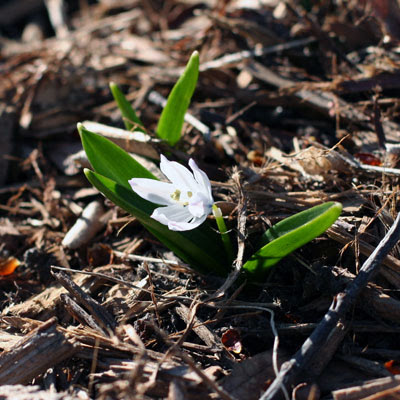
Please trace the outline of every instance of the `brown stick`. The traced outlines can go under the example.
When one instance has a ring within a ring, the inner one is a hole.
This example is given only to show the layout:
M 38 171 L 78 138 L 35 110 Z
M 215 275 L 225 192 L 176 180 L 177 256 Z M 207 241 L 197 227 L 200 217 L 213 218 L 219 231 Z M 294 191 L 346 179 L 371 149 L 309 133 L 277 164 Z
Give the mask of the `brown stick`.
M 78 321 L 84 326 L 88 326 L 100 333 L 104 335 L 108 335 L 96 322 L 92 316 L 88 313 L 81 307 L 67 294 L 61 294 L 60 297 L 62 303 L 63 303 L 66 310 L 70 315 Z
M 386 377 L 364 382 L 364 383 L 358 386 L 337 390 L 332 393 L 335 400 L 355 400 L 367 397 L 376 394 L 384 394 L 381 392 L 391 389 L 391 394 L 393 395 L 395 391 L 400 390 L 400 376 L 392 376 L 390 377 Z M 383 397 L 379 397 L 382 399 Z
M 86 293 L 74 282 L 70 279 L 68 275 L 62 272 L 53 272 L 52 270 L 52 274 L 71 295 L 75 299 L 89 311 L 97 323 L 105 330 L 109 329 L 113 330 L 117 325 L 113 317 L 109 312 L 90 296 Z

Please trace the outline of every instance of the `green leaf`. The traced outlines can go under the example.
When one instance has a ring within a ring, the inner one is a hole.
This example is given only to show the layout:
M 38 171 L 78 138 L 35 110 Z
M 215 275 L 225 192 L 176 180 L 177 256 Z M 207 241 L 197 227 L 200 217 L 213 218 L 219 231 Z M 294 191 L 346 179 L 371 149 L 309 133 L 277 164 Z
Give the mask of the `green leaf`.
M 191 231 L 183 232 L 178 232 L 172 231 L 149 216 L 157 206 L 143 199 L 131 190 L 107 177 L 85 168 L 85 174 L 88 180 L 102 193 L 114 203 L 127 211 L 137 218 L 151 233 L 183 260 L 198 270 L 205 273 L 213 273 L 221 275 L 226 275 L 228 266 L 224 258 L 219 245 L 220 242 L 218 237 L 205 223 L 201 227 Z
M 259 279 L 266 273 L 269 268 L 277 263 L 284 257 L 323 233 L 334 223 L 341 213 L 342 205 L 337 202 L 327 202 L 294 215 L 281 221 L 266 231 L 263 235 L 260 242 L 261 249 L 254 253 L 250 258 L 243 266 L 243 268 L 251 278 Z
M 191 56 L 187 65 L 183 73 L 173 88 L 168 98 L 166 105 L 161 114 L 156 131 L 159 137 L 167 141 L 172 146 L 178 142 L 180 138 L 185 114 L 188 108 L 197 83 L 199 71 L 199 55 L 196 50 Z
M 132 178 L 142 178 L 157 179 L 156 177 L 128 154 L 118 146 L 106 138 L 102 136 L 89 131 L 81 124 L 78 124 L 78 130 L 80 134 L 83 147 L 90 162 L 94 170 L 103 176 L 107 177 L 131 190 L 128 180 Z
M 111 81 L 109 85 L 112 94 L 120 110 L 124 120 L 125 128 L 130 131 L 134 130 L 144 132 L 146 131 L 141 127 L 145 126 L 143 124 L 132 107 L 130 103 L 116 84 Z

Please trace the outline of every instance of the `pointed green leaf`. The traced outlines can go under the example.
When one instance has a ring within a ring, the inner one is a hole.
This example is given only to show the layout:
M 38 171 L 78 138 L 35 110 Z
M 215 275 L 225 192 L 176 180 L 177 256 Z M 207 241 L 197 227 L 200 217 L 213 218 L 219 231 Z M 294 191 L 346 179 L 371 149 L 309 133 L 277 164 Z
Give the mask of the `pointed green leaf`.
M 263 247 L 250 257 L 250 259 L 243 265 L 243 269 L 253 278 L 258 278 L 263 276 L 270 266 L 274 265 L 287 255 L 320 235 L 334 223 L 341 213 L 342 205 L 336 202 L 327 202 L 294 215 L 281 221 L 266 231 L 261 239 L 260 245 Z
M 172 146 L 178 142 L 180 138 L 185 114 L 188 108 L 197 83 L 199 71 L 199 55 L 197 51 L 195 51 L 190 58 L 188 63 L 183 73 L 173 88 L 168 98 L 167 103 L 162 112 L 157 128 L 157 133 L 159 137 L 167 141 Z
M 125 128 L 130 131 L 134 130 L 144 132 L 146 131 L 141 127 L 145 126 L 143 124 L 132 107 L 130 103 L 116 84 L 111 81 L 109 85 L 112 94 L 120 110 L 124 120 Z
M 227 271 L 227 266 L 219 245 L 218 236 L 206 225 L 194 230 L 185 232 L 178 232 L 172 231 L 149 216 L 157 206 L 141 198 L 131 190 L 120 184 L 98 173 L 85 168 L 85 175 L 92 184 L 94 186 L 110 200 L 133 215 L 155 236 L 178 256 L 183 260 L 202 272 L 226 275 Z
M 78 130 L 81 136 L 82 144 L 90 163 L 95 171 L 104 176 L 109 178 L 118 183 L 130 189 L 128 180 L 134 177 L 141 178 L 157 179 L 156 177 L 118 146 L 106 138 L 102 136 L 89 131 L 81 124 L 78 124 Z

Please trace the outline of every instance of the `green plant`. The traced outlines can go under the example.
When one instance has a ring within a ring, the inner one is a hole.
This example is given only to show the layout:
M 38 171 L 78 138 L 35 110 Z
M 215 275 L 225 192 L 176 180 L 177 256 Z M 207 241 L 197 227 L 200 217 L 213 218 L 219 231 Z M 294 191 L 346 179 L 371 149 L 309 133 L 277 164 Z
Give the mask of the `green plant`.
M 223 275 L 227 274 L 231 266 L 234 255 L 229 233 L 219 209 L 215 206 L 208 177 L 197 165 L 193 159 L 189 161 L 190 170 L 176 162 L 170 161 L 162 155 L 160 168 L 170 182 L 162 182 L 127 153 L 109 140 L 86 129 L 82 124 L 77 124 L 84 150 L 94 170 L 85 169 L 85 175 L 96 188 L 114 203 L 127 211 L 139 220 L 143 226 L 182 259 L 201 272 Z M 342 207 L 340 203 L 329 202 L 311 208 L 283 220 L 266 231 L 261 237 L 258 250 L 244 263 L 243 269 L 251 280 L 263 279 L 269 268 L 287 255 L 321 234 L 339 217 Z M 180 139 L 183 121 L 198 79 L 199 63 L 198 53 L 194 51 L 181 77 L 171 91 L 157 126 L 157 134 L 173 147 Z M 116 85 L 111 83 L 110 88 L 124 119 L 126 129 L 145 131 L 142 123 L 125 97 Z M 212 228 L 206 219 L 213 209 L 219 232 Z
M 157 206 L 137 195 L 132 189 L 128 181 L 133 177 L 158 180 L 151 173 L 144 168 L 122 149 L 107 139 L 85 129 L 80 123 L 78 127 L 83 146 L 94 171 L 85 168 L 85 174 L 88 179 L 99 191 L 116 204 L 127 211 L 135 217 L 155 236 L 183 260 L 202 272 L 208 273 L 212 272 L 222 275 L 228 271 L 229 266 L 226 261 L 223 250 L 221 249 L 219 236 L 209 227 L 207 223 L 194 230 L 186 232 L 177 232 L 158 222 L 150 216 Z
M 269 268 L 277 263 L 284 257 L 323 233 L 334 223 L 339 216 L 342 210 L 342 205 L 337 202 L 328 202 L 313 207 L 309 209 L 296 214 L 279 222 L 267 230 L 262 236 L 258 244 L 259 250 L 255 252 L 243 266 L 244 271 L 250 276 L 259 278 L 265 275 Z

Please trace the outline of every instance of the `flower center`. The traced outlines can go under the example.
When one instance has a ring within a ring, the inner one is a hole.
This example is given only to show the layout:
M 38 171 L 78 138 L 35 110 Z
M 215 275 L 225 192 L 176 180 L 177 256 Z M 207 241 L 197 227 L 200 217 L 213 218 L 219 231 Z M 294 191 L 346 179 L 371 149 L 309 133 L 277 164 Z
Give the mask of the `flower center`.
M 184 193 L 182 197 L 185 199 L 181 200 L 181 196 L 182 194 L 181 190 L 177 189 L 169 196 L 172 198 L 172 199 L 183 206 L 187 206 L 189 205 L 189 201 L 186 200 L 190 199 L 193 195 L 194 194 L 190 191 L 187 191 L 185 196 L 185 194 Z

